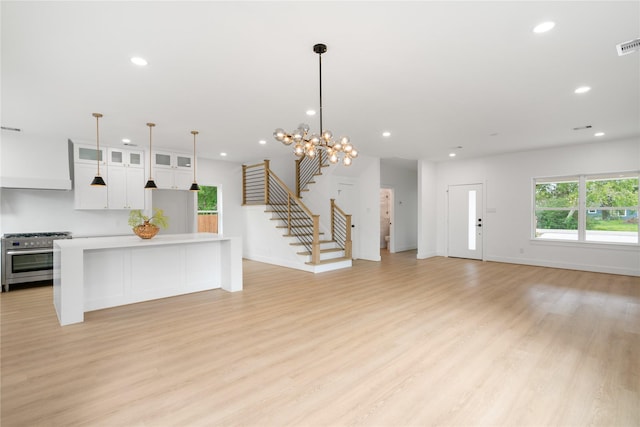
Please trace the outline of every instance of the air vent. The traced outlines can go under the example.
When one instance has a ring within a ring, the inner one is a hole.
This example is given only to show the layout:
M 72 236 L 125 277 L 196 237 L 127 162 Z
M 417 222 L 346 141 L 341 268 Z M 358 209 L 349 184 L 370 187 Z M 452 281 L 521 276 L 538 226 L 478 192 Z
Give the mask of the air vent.
M 592 125 L 585 125 L 587 126 L 575 127 L 573 129 L 574 131 L 583 130 L 592 128 Z
M 4 130 L 17 132 L 21 132 L 21 129 L 19 128 L 9 127 L 5 126 L 1 126 L 1 129 Z
M 633 40 L 619 44 L 616 46 L 619 57 L 620 56 L 626 55 L 633 52 L 640 50 L 640 38 Z

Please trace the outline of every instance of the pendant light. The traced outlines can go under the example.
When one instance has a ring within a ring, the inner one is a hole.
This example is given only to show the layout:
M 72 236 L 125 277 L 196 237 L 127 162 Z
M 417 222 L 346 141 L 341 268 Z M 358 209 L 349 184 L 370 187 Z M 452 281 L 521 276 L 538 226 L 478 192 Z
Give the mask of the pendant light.
M 196 191 L 194 192 L 200 191 L 200 188 L 196 181 L 196 135 L 200 132 L 193 130 L 192 129 L 191 134 L 193 134 L 194 141 L 193 145 L 194 145 L 193 163 L 194 177 L 193 183 L 189 189 L 191 191 Z
M 324 130 L 323 124 L 322 85 L 322 62 L 321 55 L 327 52 L 327 46 L 324 44 L 317 44 L 313 46 L 313 51 L 318 54 L 319 68 L 319 98 L 320 112 L 319 116 L 320 134 L 309 135 L 310 127 L 306 124 L 300 124 L 297 130 L 290 133 L 285 132 L 282 128 L 278 128 L 274 132 L 275 139 L 288 146 L 294 143 L 294 154 L 299 157 L 306 157 L 314 158 L 321 151 L 325 152 L 329 162 L 333 164 L 337 163 L 342 155 L 342 163 L 346 166 L 352 165 L 352 160 L 358 156 L 358 153 L 351 143 L 349 137 L 344 136 L 334 141 L 332 131 Z
M 100 113 L 93 113 L 92 116 L 96 118 L 96 143 L 97 147 L 96 151 L 97 167 L 97 173 L 90 185 L 98 187 L 103 187 L 107 185 L 104 180 L 100 174 L 100 170 L 101 152 L 99 146 L 99 118 L 104 116 Z
M 146 124 L 149 128 L 150 139 L 149 160 L 149 179 L 146 184 L 144 188 L 147 189 L 157 189 L 157 186 L 154 181 L 152 177 L 151 170 L 152 172 L 152 128 L 156 125 L 153 123 L 148 123 Z

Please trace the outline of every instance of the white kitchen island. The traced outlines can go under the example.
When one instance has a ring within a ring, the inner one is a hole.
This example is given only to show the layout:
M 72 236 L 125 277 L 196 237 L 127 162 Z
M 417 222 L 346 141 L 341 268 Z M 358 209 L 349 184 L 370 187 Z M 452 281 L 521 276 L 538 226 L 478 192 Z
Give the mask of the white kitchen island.
M 232 292 L 242 291 L 242 258 L 241 237 L 225 237 L 211 233 L 157 235 L 153 239 L 145 240 L 134 235 L 126 236 L 54 240 L 54 303 L 60 325 L 84 322 L 84 312 L 155 299 L 219 288 Z

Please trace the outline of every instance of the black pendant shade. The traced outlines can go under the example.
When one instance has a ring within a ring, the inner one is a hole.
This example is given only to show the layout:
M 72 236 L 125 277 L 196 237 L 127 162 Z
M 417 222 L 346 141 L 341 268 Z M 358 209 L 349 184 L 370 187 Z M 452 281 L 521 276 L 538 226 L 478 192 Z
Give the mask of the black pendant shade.
M 90 185 L 93 186 L 106 186 L 106 184 L 104 180 L 100 175 L 96 175 L 92 181 Z
M 157 185 L 155 183 L 153 179 L 149 179 L 146 184 L 144 188 L 147 189 L 157 189 Z

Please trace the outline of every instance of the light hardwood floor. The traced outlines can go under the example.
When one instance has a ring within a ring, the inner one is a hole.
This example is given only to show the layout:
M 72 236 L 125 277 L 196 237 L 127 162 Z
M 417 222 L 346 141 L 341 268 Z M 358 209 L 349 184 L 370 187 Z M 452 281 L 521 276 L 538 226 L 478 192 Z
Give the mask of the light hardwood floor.
M 60 328 L 53 309 L 51 288 L 35 288 L 1 294 L 1 416 L 2 426 L 214 426 L 424 425 L 579 426 L 640 426 L 640 278 L 448 258 L 416 259 L 414 251 L 384 256 L 382 262 L 355 261 L 353 268 L 316 275 L 250 261 L 244 261 L 244 292 L 232 293 L 216 290 L 88 313 L 85 323 Z

